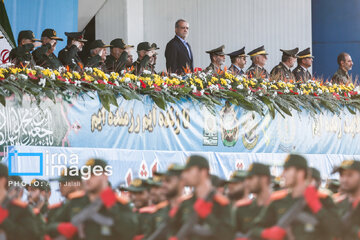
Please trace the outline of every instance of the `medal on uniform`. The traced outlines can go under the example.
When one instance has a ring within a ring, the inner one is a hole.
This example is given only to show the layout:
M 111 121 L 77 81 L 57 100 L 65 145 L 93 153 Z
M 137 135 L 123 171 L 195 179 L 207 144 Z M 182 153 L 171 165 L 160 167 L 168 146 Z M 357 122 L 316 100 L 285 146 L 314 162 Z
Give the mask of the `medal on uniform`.
M 111 234 L 111 230 L 109 226 L 106 226 L 102 225 L 101 228 L 101 235 L 106 236 L 110 236 Z

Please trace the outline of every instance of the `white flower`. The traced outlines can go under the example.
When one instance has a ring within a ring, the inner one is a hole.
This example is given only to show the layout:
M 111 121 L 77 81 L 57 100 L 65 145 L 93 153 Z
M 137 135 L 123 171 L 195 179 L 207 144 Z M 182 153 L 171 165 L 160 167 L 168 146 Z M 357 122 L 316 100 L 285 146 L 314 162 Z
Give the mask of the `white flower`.
M 273 93 L 273 97 L 276 97 L 277 96 L 277 92 L 276 91 Z
M 166 84 L 162 84 L 164 89 L 167 89 L 168 87 L 168 85 Z
M 66 68 L 62 66 L 60 67 L 59 67 L 58 71 L 61 73 L 66 71 Z
M 259 92 L 259 96 L 263 96 L 263 94 L 260 90 Z
M 126 70 L 122 70 L 121 73 L 121 75 L 124 75 L 126 72 Z
M 200 92 L 201 94 L 202 95 L 203 95 L 205 91 L 203 88 Z
M 171 73 L 170 76 L 170 77 L 174 77 L 177 78 L 179 76 L 175 73 Z
M 322 94 L 324 92 L 320 89 L 318 89 L 318 94 Z
M 66 84 L 70 84 L 70 82 L 68 78 L 66 78 L 65 81 Z
M 138 82 L 136 83 L 139 88 L 140 86 L 140 81 L 136 81 Z
M 44 70 L 44 68 L 40 66 L 34 66 L 34 70 L 41 70 L 39 71 Z
M 253 99 L 253 97 L 252 96 L 248 96 L 245 98 L 249 101 L 252 101 Z
M 227 88 L 230 89 L 231 89 L 231 85 L 227 85 Z
M 95 79 L 94 84 L 98 84 L 98 81 L 96 80 Z
M 144 70 L 143 73 L 146 74 L 151 74 L 151 71 L 147 70 Z
M 45 87 L 46 83 L 46 78 L 41 78 L 38 83 L 38 85 L 41 85 L 39 86 Z
M 119 86 L 119 82 L 117 81 L 116 81 L 113 83 L 117 86 Z
M 126 83 L 130 83 L 131 81 L 131 79 L 129 78 L 125 78 L 124 82 Z
M 27 80 L 28 78 L 28 76 L 23 74 L 19 74 L 19 78 L 22 80 Z
M 250 95 L 251 94 L 251 90 L 248 90 L 248 94 Z
M 14 75 L 10 75 L 9 80 L 14 81 L 15 80 L 15 76 Z
M 175 91 L 171 93 L 173 93 L 173 95 L 178 95 L 178 92 Z
M 80 87 L 81 85 L 81 81 L 75 80 L 74 82 L 76 83 L 73 85 L 78 86 Z
M 239 89 L 243 89 L 245 87 L 241 84 L 240 84 L 236 87 Z
M 108 81 L 104 79 L 103 82 L 106 84 L 108 84 Z
M 110 75 L 109 74 L 105 74 L 106 77 L 109 78 L 110 78 Z
M 290 92 L 288 88 L 286 87 L 284 91 L 284 93 L 289 93 Z
M 56 77 L 54 73 L 52 73 L 50 77 L 52 81 L 53 80 L 56 80 Z

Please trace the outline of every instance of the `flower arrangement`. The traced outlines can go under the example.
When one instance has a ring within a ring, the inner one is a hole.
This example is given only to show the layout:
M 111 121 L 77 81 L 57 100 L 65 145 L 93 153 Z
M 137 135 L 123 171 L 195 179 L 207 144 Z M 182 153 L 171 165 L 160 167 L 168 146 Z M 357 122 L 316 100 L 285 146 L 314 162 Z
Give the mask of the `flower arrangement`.
M 116 98 L 120 95 L 128 100 L 135 99 L 142 101 L 141 95 L 149 95 L 160 108 L 165 109 L 168 103 L 173 103 L 181 99 L 189 99 L 203 103 L 210 111 L 215 112 L 215 106 L 221 104 L 221 100 L 225 99 L 234 104 L 263 115 L 269 110 L 271 116 L 275 118 L 275 112 L 279 112 L 282 116 L 291 115 L 291 110 L 301 111 L 305 109 L 314 114 L 320 113 L 325 109 L 338 114 L 341 110 L 346 108 L 353 114 L 360 109 L 360 87 L 352 84 L 346 85 L 338 85 L 313 79 L 306 82 L 285 81 L 268 79 L 261 77 L 235 76 L 226 71 L 212 72 L 198 71 L 181 76 L 174 74 L 165 74 L 157 75 L 145 70 L 140 76 L 134 75 L 130 69 L 122 71 L 121 74 L 115 72 L 105 73 L 96 68 L 84 68 L 82 72 L 70 71 L 63 67 L 56 70 L 46 69 L 37 66 L 32 69 L 28 68 L 16 68 L 11 65 L 0 67 L 0 101 L 2 105 L 6 104 L 5 98 L 13 94 L 21 104 L 23 94 L 29 94 L 39 105 L 42 97 L 47 97 L 56 103 L 56 96 L 62 96 L 65 100 L 70 101 L 72 97 L 97 92 L 103 106 L 109 111 L 111 104 L 117 106 Z

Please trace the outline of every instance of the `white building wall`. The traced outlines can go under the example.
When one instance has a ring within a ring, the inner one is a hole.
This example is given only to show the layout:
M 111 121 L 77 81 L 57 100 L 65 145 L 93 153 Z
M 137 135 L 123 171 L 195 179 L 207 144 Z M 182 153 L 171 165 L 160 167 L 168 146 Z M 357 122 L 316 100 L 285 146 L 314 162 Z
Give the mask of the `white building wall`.
M 99 12 L 96 18 L 96 32 L 97 38 L 102 38 L 106 41 L 110 41 L 110 37 L 120 36 L 127 40 L 132 40 L 128 43 L 135 45 L 142 41 L 156 42 L 160 48 L 157 67 L 157 71 L 165 69 L 165 60 L 164 53 L 166 44 L 174 35 L 174 26 L 176 19 L 185 18 L 190 24 L 190 32 L 188 40 L 192 47 L 196 66 L 204 68 L 209 64 L 209 57 L 205 51 L 225 44 L 225 52 L 229 53 L 245 46 L 246 53 L 263 44 L 270 55 L 266 68 L 270 71 L 281 59 L 281 53 L 279 49 L 290 49 L 296 47 L 303 49 L 312 45 L 311 29 L 311 0 L 178 0 L 108 0 L 104 7 Z M 119 8 L 125 9 L 127 15 L 125 19 L 126 23 L 121 23 L 120 26 L 108 21 L 113 18 L 124 19 L 122 15 L 117 17 L 116 12 L 120 15 L 123 11 Z M 121 6 L 120 2 L 132 2 L 131 6 Z M 230 61 L 228 56 L 225 64 L 229 67 Z M 127 30 L 122 29 L 124 24 Z M 249 59 L 247 66 L 251 65 Z M 134 60 L 137 54 L 134 52 Z

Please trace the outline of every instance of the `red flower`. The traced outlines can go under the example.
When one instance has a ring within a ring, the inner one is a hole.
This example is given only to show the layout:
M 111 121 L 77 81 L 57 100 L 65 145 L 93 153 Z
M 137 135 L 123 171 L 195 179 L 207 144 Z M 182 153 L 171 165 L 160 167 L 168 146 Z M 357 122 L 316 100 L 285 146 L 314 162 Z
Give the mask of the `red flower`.
M 39 79 L 31 73 L 28 74 L 28 75 L 31 79 L 35 80 Z
M 194 69 L 194 73 L 199 72 L 197 71 L 202 71 L 202 68 L 197 67 Z
M 146 88 L 146 84 L 141 80 L 139 80 L 141 83 L 142 88 Z
M 299 95 L 299 93 L 297 92 L 292 91 L 294 90 L 290 90 L 290 92 L 296 95 Z
M 209 95 L 211 94 L 207 92 L 203 92 L 205 93 L 204 94 Z
M 347 93 L 345 91 L 344 96 L 347 97 L 348 97 Z
M 193 92 L 193 95 L 201 97 L 199 96 L 201 96 L 201 92 L 199 91 L 195 91 L 197 92 Z
M 314 91 L 313 95 L 317 97 L 318 96 Z
M 285 93 L 278 91 L 277 93 L 281 95 Z

